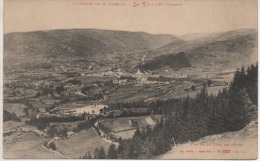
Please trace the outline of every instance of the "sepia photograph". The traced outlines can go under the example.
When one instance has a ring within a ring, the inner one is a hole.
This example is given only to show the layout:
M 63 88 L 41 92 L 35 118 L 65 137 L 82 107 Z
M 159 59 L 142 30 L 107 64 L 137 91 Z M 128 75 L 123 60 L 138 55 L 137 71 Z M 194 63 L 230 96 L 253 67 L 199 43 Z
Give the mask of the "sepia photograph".
M 3 0 L 3 87 L 2 159 L 136 159 L 166 160 L 185 159 L 192 160 L 207 159 L 258 159 L 258 4 L 256 0 L 92 0 Z

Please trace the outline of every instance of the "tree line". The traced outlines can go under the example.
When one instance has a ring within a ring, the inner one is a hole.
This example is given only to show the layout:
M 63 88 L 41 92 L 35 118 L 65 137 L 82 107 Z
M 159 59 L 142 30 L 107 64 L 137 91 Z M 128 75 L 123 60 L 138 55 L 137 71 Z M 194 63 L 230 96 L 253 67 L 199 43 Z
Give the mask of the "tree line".
M 85 120 L 85 117 L 83 116 L 70 116 L 64 117 L 50 116 L 52 117 L 47 117 L 37 118 L 39 119 L 35 118 L 30 118 L 32 119 L 24 122 L 29 125 L 35 126 L 40 130 L 42 130 L 49 126 L 51 122 L 70 122 L 81 121 Z

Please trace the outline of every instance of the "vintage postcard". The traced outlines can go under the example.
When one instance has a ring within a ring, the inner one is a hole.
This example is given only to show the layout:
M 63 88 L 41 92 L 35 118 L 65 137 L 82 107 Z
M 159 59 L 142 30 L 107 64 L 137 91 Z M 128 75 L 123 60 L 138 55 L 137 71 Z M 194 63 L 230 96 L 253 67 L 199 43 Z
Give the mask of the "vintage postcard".
M 258 16 L 257 0 L 88 0 L 4 0 L 4 7 L 3 92 L 3 127 L 2 132 L 3 159 L 157 159 L 258 159 L 258 153 Z

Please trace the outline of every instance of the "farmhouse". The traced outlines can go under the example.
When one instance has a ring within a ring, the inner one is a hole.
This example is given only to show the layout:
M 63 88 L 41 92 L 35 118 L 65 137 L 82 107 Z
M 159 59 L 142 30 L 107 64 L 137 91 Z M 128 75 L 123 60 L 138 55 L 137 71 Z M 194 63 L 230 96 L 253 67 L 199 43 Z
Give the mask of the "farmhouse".
M 104 136 L 112 134 L 117 138 L 121 137 L 124 138 L 128 138 L 133 136 L 135 131 L 138 129 L 142 129 L 148 126 L 152 127 L 153 128 L 161 119 L 162 115 L 152 115 L 148 116 L 134 117 L 111 119 L 109 119 L 98 122 L 95 126 L 101 131 Z
M 156 122 L 150 117 L 146 117 L 145 120 L 146 121 L 148 125 L 152 126 L 152 127 L 156 125 Z
M 33 130 L 31 131 L 37 135 L 42 136 L 40 137 L 45 137 L 47 134 L 44 132 L 40 130 L 36 129 L 37 130 Z
M 42 107 L 41 107 L 39 108 L 38 108 L 40 113 L 45 113 L 46 112 L 46 108 Z
M 70 132 L 67 132 L 67 136 L 70 137 L 75 135 L 76 133 L 72 131 L 68 131 Z
M 113 84 L 126 85 L 127 83 L 127 79 L 121 79 L 117 78 L 119 79 L 113 80 Z

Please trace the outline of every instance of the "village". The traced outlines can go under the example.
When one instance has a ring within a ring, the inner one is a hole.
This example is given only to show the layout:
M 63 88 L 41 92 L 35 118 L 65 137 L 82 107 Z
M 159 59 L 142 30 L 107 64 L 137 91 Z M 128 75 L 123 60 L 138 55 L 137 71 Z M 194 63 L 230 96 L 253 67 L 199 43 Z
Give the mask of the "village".
M 125 103 L 132 103 L 139 102 L 148 103 L 156 100 L 182 97 L 188 95 L 192 97 L 205 85 L 214 93 L 228 85 L 229 79 L 233 77 L 234 70 L 218 72 L 206 71 L 202 71 L 190 72 L 190 70 L 184 71 L 171 71 L 164 69 L 158 72 L 142 71 L 138 68 L 130 70 L 126 70 L 119 65 L 115 65 L 109 69 L 100 67 L 93 63 L 84 69 L 67 66 L 63 66 L 55 71 L 46 70 L 38 72 L 36 70 L 29 73 L 22 72 L 22 74 L 10 76 L 5 82 L 4 91 L 4 100 L 5 104 L 4 109 L 11 116 L 4 123 L 4 143 L 8 144 L 18 140 L 23 140 L 29 137 L 40 137 L 42 147 L 50 150 L 57 156 L 65 158 L 64 152 L 60 153 L 60 145 L 78 138 L 85 137 L 89 134 L 95 140 L 106 147 L 110 144 L 118 145 L 118 140 L 132 138 L 137 130 L 142 130 L 148 126 L 153 127 L 162 120 L 164 116 L 142 105 L 137 106 L 133 105 L 127 108 L 116 104 Z M 158 90 L 162 92 L 158 96 Z M 13 119 L 17 118 L 18 122 Z

